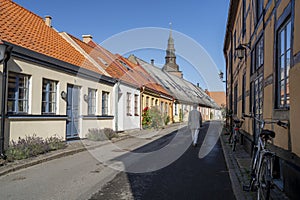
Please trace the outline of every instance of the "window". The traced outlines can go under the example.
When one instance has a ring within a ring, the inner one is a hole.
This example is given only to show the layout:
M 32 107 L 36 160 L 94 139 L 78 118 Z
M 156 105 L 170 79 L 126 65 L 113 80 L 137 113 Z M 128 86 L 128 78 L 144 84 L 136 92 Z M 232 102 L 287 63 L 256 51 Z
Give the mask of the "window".
M 19 74 L 11 72 L 10 71 L 8 78 L 8 96 L 7 109 L 8 113 L 12 113 L 16 114 L 21 113 L 28 113 L 28 109 L 29 91 L 29 76 L 27 75 Z
M 152 98 L 151 101 L 151 106 L 154 106 L 154 98 Z
M 263 39 L 261 38 L 263 38 L 262 36 L 256 46 L 256 69 L 261 68 L 259 67 L 263 66 L 264 60 L 264 48 Z
M 242 7 L 243 5 L 242 10 L 242 35 L 243 37 L 246 31 L 246 0 L 243 0 L 243 4 Z
M 108 115 L 108 106 L 109 96 L 109 92 L 104 92 L 103 90 L 102 95 L 102 115 Z
M 134 97 L 134 112 L 135 116 L 139 116 L 138 101 L 139 103 L 139 95 L 135 94 Z
M 162 102 L 161 101 L 160 108 L 161 113 L 163 113 L 164 105 L 163 107 L 164 103 Z
M 165 105 L 165 109 L 164 110 L 165 114 L 168 114 L 168 103 L 166 101 Z
M 288 108 L 290 104 L 289 83 L 289 72 L 290 68 L 291 52 L 291 20 L 289 20 L 278 30 L 277 37 L 277 75 L 276 79 L 277 79 L 276 83 L 277 87 L 276 96 L 276 107 L 279 108 Z
M 43 78 L 42 93 L 42 114 L 55 114 L 56 112 L 56 103 L 57 95 L 56 97 L 57 91 L 57 82 L 52 80 L 44 79 Z
M 96 98 L 97 90 L 95 89 L 88 88 L 88 115 L 95 115 L 96 113 Z
M 246 92 L 246 73 L 243 74 L 242 85 L 242 113 L 245 113 L 245 106 Z
M 238 84 L 235 84 L 234 89 L 234 114 L 237 114 L 238 98 Z
M 263 37 L 261 37 L 256 44 L 255 48 L 254 49 L 251 53 L 251 74 L 252 74 L 260 68 L 263 67 L 264 61 L 264 46 Z
M 127 116 L 131 116 L 132 115 L 131 112 L 131 93 L 127 93 L 126 104 L 126 108 Z
M 128 63 L 123 62 L 125 61 L 119 60 L 118 59 L 119 63 L 121 63 L 127 70 L 131 70 L 131 68 L 126 64 Z
M 233 36 L 233 40 L 234 44 L 233 43 L 234 47 L 233 45 L 234 50 L 236 49 L 236 31 L 235 31 Z M 234 59 L 236 59 L 237 55 L 238 54 L 234 53 Z M 235 51 L 233 51 L 235 52 L 237 51 Z
M 263 1 L 265 0 L 256 0 L 256 20 L 258 21 L 262 15 L 263 11 Z
M 147 95 L 146 100 L 146 107 L 149 107 L 149 97 Z
M 174 114 L 177 115 L 178 115 L 177 103 L 175 103 L 174 106 Z

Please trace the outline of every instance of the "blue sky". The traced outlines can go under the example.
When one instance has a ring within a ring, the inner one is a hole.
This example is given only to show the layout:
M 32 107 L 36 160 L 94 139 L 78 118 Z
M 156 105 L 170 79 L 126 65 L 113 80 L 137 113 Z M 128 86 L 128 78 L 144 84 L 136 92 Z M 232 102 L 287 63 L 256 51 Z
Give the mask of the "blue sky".
M 229 0 L 187 0 L 183 1 L 173 0 L 154 0 L 150 1 L 142 0 L 130 0 L 126 1 L 120 0 L 115 1 L 91 0 L 82 1 L 66 0 L 12 0 L 15 2 L 38 15 L 42 17 L 48 15 L 52 16 L 52 26 L 60 32 L 65 31 L 79 38 L 84 34 L 91 34 L 95 42 L 103 45 L 114 53 L 129 54 L 118 52 L 107 42 L 114 36 L 132 29 L 138 29 L 146 27 L 155 27 L 169 29 L 169 23 L 172 22 L 172 29 L 174 30 L 175 48 L 177 51 L 176 40 L 179 44 L 176 32 L 189 38 L 202 47 L 215 64 L 218 70 L 220 69 L 224 71 L 225 62 L 223 54 L 223 44 L 227 19 Z M 194 83 L 199 82 L 203 88 L 208 88 L 212 81 L 204 80 L 209 74 L 198 74 L 189 67 L 190 61 L 178 55 L 177 62 L 184 74 L 184 77 Z M 164 64 L 165 50 L 160 48 L 160 50 L 148 48 L 143 50 L 135 51 L 130 52 L 147 61 L 153 58 L 156 64 L 160 66 Z M 158 38 L 165 48 L 167 47 L 168 31 L 163 31 L 163 36 Z M 209 64 L 204 62 L 202 67 L 212 68 Z M 212 70 L 215 77 L 216 75 L 216 70 Z M 217 87 L 213 86 L 212 90 Z

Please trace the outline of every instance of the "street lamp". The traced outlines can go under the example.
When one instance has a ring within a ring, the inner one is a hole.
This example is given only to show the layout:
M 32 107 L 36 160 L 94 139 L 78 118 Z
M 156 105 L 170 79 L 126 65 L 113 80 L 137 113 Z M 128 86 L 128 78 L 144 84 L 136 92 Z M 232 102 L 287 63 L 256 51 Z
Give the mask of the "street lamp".
M 0 157 L 4 159 L 7 157 L 4 154 L 4 142 L 5 120 L 6 96 L 7 78 L 7 63 L 10 58 L 12 50 L 13 47 L 6 44 L 4 44 L 0 39 L 0 64 L 3 63 L 2 82 L 2 92 L 1 111 L 1 126 L 0 145 Z
M 220 69 L 219 76 L 220 80 L 224 83 L 227 81 L 222 79 L 225 77 L 224 76 L 224 74 Z
M 250 44 L 248 43 L 246 44 L 239 44 L 239 46 L 235 49 L 237 53 L 237 56 L 240 60 L 244 58 L 245 56 L 245 51 L 247 47 L 250 51 Z

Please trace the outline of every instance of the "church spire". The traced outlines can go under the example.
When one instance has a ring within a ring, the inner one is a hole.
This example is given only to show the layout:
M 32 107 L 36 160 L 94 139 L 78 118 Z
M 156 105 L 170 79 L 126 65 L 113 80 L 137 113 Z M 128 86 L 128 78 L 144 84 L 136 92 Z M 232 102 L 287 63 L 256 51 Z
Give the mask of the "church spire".
M 172 23 L 170 23 L 170 31 L 169 35 L 168 42 L 165 59 L 165 64 L 163 68 L 164 71 L 170 72 L 179 76 L 182 77 L 182 73 L 179 71 L 179 67 L 176 63 L 176 58 L 174 44 L 174 40 L 172 34 Z

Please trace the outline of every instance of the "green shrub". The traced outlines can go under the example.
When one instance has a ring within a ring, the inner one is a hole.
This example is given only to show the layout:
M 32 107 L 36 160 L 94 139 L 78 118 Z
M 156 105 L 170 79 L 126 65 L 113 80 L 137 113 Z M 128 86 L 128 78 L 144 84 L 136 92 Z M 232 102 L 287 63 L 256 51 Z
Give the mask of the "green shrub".
M 145 107 L 142 112 L 142 125 L 143 129 L 149 128 L 151 124 L 151 119 L 149 107 Z
M 111 140 L 113 138 L 114 138 L 118 137 L 117 133 L 111 129 L 109 128 L 99 129 L 93 128 L 95 129 L 90 129 L 88 130 L 88 134 L 85 136 L 90 140 L 94 141 L 98 141 Z
M 16 141 L 12 140 L 10 144 L 8 149 L 6 150 L 6 154 L 9 162 L 10 161 L 19 160 L 28 158 L 36 156 L 40 154 L 46 153 L 46 152 L 58 149 L 65 148 L 66 146 L 65 142 L 61 139 L 54 136 L 49 138 L 44 139 L 41 137 L 39 137 L 34 134 L 35 135 L 29 136 L 25 136 L 25 138 L 21 138 L 19 137 L 18 141 Z
M 55 136 L 51 136 L 50 138 L 46 138 L 46 142 L 48 143 L 49 150 L 51 151 L 61 149 L 66 148 L 67 145 L 66 144 L 63 140 L 62 138 L 59 138 Z

